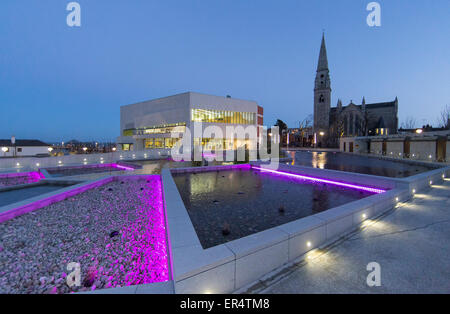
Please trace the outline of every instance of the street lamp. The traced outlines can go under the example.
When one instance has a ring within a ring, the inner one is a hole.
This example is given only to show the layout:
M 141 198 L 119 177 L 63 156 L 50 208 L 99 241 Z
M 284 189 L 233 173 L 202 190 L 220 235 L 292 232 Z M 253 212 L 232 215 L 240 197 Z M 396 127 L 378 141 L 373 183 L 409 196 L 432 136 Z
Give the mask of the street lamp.
M 52 147 L 48 147 L 48 151 L 51 153 L 53 150 L 53 148 Z
M 87 151 L 87 147 L 84 147 L 82 148 L 85 153 Z
M 113 147 L 112 150 L 114 152 L 117 150 L 116 147 Z
M 325 135 L 325 131 L 324 133 L 323 131 L 318 134 L 323 137 Z
M 2 150 L 4 154 L 5 157 L 6 155 L 6 153 L 9 149 L 6 147 L 2 147 Z

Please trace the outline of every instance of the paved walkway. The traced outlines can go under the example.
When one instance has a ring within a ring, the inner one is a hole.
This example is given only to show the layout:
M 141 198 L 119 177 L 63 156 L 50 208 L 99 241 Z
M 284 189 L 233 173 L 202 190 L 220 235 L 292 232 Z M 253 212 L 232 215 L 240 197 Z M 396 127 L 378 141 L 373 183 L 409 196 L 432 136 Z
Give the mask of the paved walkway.
M 450 182 L 448 178 L 443 185 L 435 186 L 424 194 L 420 194 L 410 202 L 403 204 L 374 221 L 367 222 L 364 227 L 331 245 L 324 251 L 311 252 L 307 260 L 286 268 L 271 278 L 253 287 L 249 292 L 258 293 L 396 293 L 450 293 Z M 369 287 L 366 282 L 369 272 L 365 269 L 370 262 L 378 262 L 381 267 L 381 287 Z

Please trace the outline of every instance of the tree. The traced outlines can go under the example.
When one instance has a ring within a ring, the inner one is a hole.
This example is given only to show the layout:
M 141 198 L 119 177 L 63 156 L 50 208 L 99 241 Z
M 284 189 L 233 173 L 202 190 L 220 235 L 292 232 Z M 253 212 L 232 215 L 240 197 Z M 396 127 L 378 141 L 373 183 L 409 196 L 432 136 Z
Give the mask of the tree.
M 308 128 L 312 127 L 313 119 L 313 115 L 311 114 L 309 114 L 302 122 L 301 121 L 299 126 L 300 130 L 308 129 Z
M 417 120 L 415 118 L 411 117 L 407 117 L 403 122 L 401 125 L 401 128 L 404 129 L 415 129 L 417 126 Z
M 278 118 L 274 126 L 278 126 L 280 135 L 281 136 L 283 131 L 288 129 L 288 127 L 286 123 L 279 119 Z
M 446 128 L 450 128 L 450 105 L 446 105 L 442 110 L 439 119 L 439 127 Z

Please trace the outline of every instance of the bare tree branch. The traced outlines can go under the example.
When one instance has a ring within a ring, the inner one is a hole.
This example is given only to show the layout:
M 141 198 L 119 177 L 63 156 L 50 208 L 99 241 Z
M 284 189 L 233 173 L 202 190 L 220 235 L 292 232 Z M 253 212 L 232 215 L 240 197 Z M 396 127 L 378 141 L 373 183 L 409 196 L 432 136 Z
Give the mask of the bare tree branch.
M 401 127 L 403 129 L 415 129 L 417 126 L 417 120 L 414 118 L 409 116 L 402 122 Z

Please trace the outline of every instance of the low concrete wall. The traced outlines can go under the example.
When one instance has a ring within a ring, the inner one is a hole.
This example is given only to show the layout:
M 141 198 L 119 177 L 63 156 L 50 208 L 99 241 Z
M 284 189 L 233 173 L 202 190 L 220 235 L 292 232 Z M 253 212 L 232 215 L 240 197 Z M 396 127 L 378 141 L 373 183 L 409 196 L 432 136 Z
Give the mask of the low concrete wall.
M 83 165 L 107 163 L 115 163 L 119 161 L 134 160 L 151 160 L 169 157 L 170 150 L 162 149 L 151 149 L 153 150 L 148 150 L 136 152 L 132 151 L 120 151 L 112 153 L 98 154 L 85 154 L 69 155 L 57 157 L 48 157 L 42 158 L 34 157 L 12 158 L 0 158 L 0 170 L 11 170 L 11 169 L 23 172 L 25 170 L 37 170 L 40 168 L 44 168 L 64 166 Z
M 373 141 L 371 142 L 370 153 L 373 154 L 377 154 L 381 155 L 382 153 L 382 148 L 383 142 L 379 141 Z
M 437 141 L 441 139 L 445 141 L 445 137 L 449 137 L 449 131 L 444 131 L 437 134 L 428 134 L 420 135 L 416 134 L 400 135 L 396 135 L 384 137 L 366 137 L 344 138 L 340 138 L 340 152 L 349 152 L 349 143 L 354 142 L 354 153 L 382 155 L 383 153 L 383 142 L 386 141 L 386 156 L 401 158 L 408 158 L 416 160 L 428 161 L 432 162 L 437 161 L 438 156 L 436 156 Z M 445 153 L 446 151 L 445 162 L 450 162 L 450 137 L 446 144 Z M 404 149 L 404 141 L 408 141 L 410 146 L 410 150 L 409 154 L 405 154 Z M 370 153 L 365 148 L 364 142 L 370 142 Z M 344 143 L 346 143 L 345 147 L 344 151 Z
M 401 140 L 397 140 L 395 141 L 388 141 L 386 147 L 386 152 L 388 156 L 403 157 L 404 153 L 403 146 L 404 146 L 404 142 Z
M 434 161 L 436 158 L 436 141 L 434 140 L 420 141 L 416 140 L 410 142 L 410 151 L 411 159 L 420 160 L 425 160 Z

